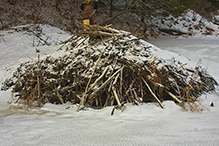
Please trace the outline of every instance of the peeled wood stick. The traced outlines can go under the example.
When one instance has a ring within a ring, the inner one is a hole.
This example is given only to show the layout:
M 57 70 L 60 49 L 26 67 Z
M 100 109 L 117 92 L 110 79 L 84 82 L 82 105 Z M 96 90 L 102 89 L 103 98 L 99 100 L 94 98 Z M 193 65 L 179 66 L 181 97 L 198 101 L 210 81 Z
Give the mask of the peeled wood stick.
M 181 101 L 174 95 L 165 88 L 164 92 L 165 91 L 166 92 L 174 99 L 179 103 L 182 104 L 182 101 Z M 152 82 L 154 85 L 157 85 L 164 88 L 164 86 L 163 85 Z M 176 82 L 173 82 L 176 84 L 176 85 L 178 89 L 178 86 Z
M 118 79 L 119 75 L 120 74 L 118 74 L 115 79 L 113 83 L 113 85 L 115 85 Z
M 176 81 L 174 79 L 173 83 L 175 83 L 176 87 L 175 91 L 181 96 L 181 93 L 178 85 Z
M 166 90 L 165 90 L 169 95 L 179 103 L 182 104 L 182 101 L 181 101 L 174 95 L 170 92 Z
M 121 70 L 120 81 L 120 97 L 122 98 L 123 97 L 122 94 L 122 84 L 123 80 L 122 75 L 123 77 L 123 70 Z M 123 66 L 124 66 L 124 65 L 123 64 Z
M 109 67 L 110 66 L 107 66 L 100 77 L 99 76 L 91 86 L 89 89 L 89 90 L 93 88 L 98 81 L 104 76 L 107 71 Z
M 141 92 L 141 100 L 143 103 L 144 91 L 143 93 L 143 88 L 142 81 L 140 82 Z
M 109 54 L 106 59 L 102 65 L 102 67 L 103 67 L 109 58 L 110 56 L 110 54 Z
M 38 101 L 40 97 L 40 88 L 39 75 L 39 68 L 40 58 L 40 54 L 38 54 L 38 58 L 37 67 L 37 77 L 38 91 Z
M 112 90 L 114 94 L 114 96 L 117 102 L 119 108 L 121 109 L 121 103 L 120 102 L 117 94 L 114 86 L 113 85 Z
M 124 96 L 128 95 L 128 93 L 131 89 L 135 81 L 136 80 L 132 81 L 132 82 L 129 87 Z
M 112 26 L 112 24 L 110 24 L 103 27 L 103 28 L 107 29 L 105 28 Z
M 136 89 L 132 89 L 132 90 L 134 94 L 135 99 L 139 102 L 141 103 L 142 101 L 138 96 L 135 90 Z
M 182 64 L 179 68 L 179 69 L 188 64 L 186 63 Z
M 113 84 L 112 89 L 116 100 L 118 104 L 118 106 L 121 110 L 121 104 L 119 100 L 118 96 L 116 92 L 116 90 L 114 86 L 116 83 L 120 74 L 116 74 L 118 75 L 116 76 L 114 81 Z
M 78 44 L 78 45 L 73 48 L 74 49 L 78 47 L 88 39 L 90 37 L 85 37 L 87 38 L 83 38 L 84 40 Z
M 89 100 L 100 90 L 113 79 L 113 77 L 119 73 L 123 68 L 122 66 L 122 68 L 118 70 L 109 78 L 95 91 L 93 92 L 89 98 Z
M 146 85 L 153 96 L 157 101 L 162 109 L 163 109 L 163 107 L 160 101 L 153 92 L 150 87 L 147 83 L 143 78 L 142 76 L 142 79 L 145 84 Z
M 118 33 L 120 34 L 108 33 L 110 32 L 96 31 L 89 31 L 87 32 L 83 32 L 83 34 L 93 35 L 96 36 L 94 35 L 98 36 L 100 35 L 109 36 L 121 36 L 125 34 Z
M 135 96 L 133 92 L 132 93 L 132 89 L 128 90 L 130 91 L 131 97 L 133 99 L 133 103 L 134 101 L 138 106 L 139 104 L 139 103 L 137 99 L 136 97 L 135 99 Z
M 64 104 L 63 100 L 60 96 L 56 87 L 55 88 L 55 89 L 57 93 L 58 97 L 62 104 Z

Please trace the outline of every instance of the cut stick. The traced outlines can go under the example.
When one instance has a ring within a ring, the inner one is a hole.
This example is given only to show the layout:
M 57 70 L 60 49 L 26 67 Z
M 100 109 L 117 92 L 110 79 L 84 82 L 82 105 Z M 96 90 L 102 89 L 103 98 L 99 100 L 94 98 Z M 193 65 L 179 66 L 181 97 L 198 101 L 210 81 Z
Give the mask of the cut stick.
M 153 92 L 150 87 L 147 83 L 143 78 L 142 76 L 142 79 L 145 84 L 146 85 L 153 96 L 157 101 L 162 109 L 163 109 L 163 107 L 160 101 L 157 97 Z

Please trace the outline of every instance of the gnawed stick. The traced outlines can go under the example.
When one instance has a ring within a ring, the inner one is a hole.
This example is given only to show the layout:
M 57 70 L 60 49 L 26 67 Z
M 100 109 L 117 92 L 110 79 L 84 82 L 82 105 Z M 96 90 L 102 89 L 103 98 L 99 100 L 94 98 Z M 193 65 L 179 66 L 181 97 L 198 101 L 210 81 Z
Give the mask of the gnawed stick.
M 103 77 L 107 71 L 109 67 L 110 66 L 107 66 L 100 77 L 99 76 L 91 86 L 89 89 L 89 90 L 93 88 L 100 79 L 103 78 Z
M 162 109 L 163 109 L 163 107 L 160 101 L 157 97 L 153 92 L 150 87 L 147 83 L 143 78 L 142 76 L 142 79 L 145 84 L 146 85 L 153 96 L 157 101 Z
M 124 97 L 127 96 L 128 96 L 128 98 L 131 103 L 132 101 L 129 95 L 128 95 L 129 91 L 131 91 L 133 85 L 135 81 L 136 80 L 132 81 L 132 82 L 129 87 L 125 94 L 124 93 Z
M 169 95 L 179 103 L 182 104 L 182 101 L 180 100 L 174 95 L 170 92 L 166 90 L 165 90 Z
M 135 90 L 136 89 L 132 89 L 132 91 L 134 94 L 135 99 L 140 103 L 143 102 L 141 98 L 139 98 Z
M 121 104 L 119 100 L 118 95 L 117 95 L 115 87 L 113 85 L 112 90 L 114 94 L 114 96 L 117 102 L 119 108 L 121 109 Z
M 118 79 L 119 75 L 120 74 L 118 74 L 115 79 L 113 83 L 113 85 L 115 85 Z
M 55 88 L 56 92 L 59 99 L 62 104 L 64 104 L 63 100 L 60 96 L 56 87 Z
M 40 54 L 38 54 L 38 58 L 37 67 L 37 77 L 38 91 L 38 101 L 40 98 L 40 85 L 39 76 L 39 72 L 40 58 Z
M 95 91 L 93 92 L 89 98 L 89 100 L 93 98 L 92 97 L 106 85 L 113 79 L 113 77 L 117 75 L 123 68 L 122 66 L 122 68 L 118 70 L 109 78 Z
M 114 36 L 121 36 L 125 34 L 116 34 L 112 33 L 114 34 L 111 33 L 99 31 L 86 31 L 88 32 L 84 32 L 80 34 L 85 34 L 89 35 L 98 36 L 100 35 L 113 37 Z
M 135 98 L 134 91 L 133 93 L 131 88 L 130 91 L 131 96 L 130 96 L 133 100 L 134 103 L 138 105 L 140 104 L 136 97 Z
M 132 89 L 133 83 L 134 85 L 135 80 L 133 81 L 132 82 L 129 87 L 127 91 L 125 92 L 124 96 L 128 95 L 128 92 Z
M 113 93 L 118 104 L 118 106 L 121 110 L 121 104 L 119 100 L 118 96 L 116 92 L 116 90 L 114 86 L 116 83 L 120 74 L 116 74 L 118 75 L 116 76 L 114 81 L 113 84 L 112 88 L 113 92 Z
M 120 77 L 120 97 L 123 98 L 122 93 L 122 87 L 123 77 L 122 79 L 123 75 L 123 70 L 121 70 Z M 123 66 L 124 68 L 124 65 Z
M 156 86 L 158 86 L 166 89 L 163 90 L 167 93 L 175 100 L 179 103 L 182 104 L 182 100 L 181 102 L 177 97 L 167 90 L 167 88 L 166 88 L 161 84 L 157 84 L 159 83 L 151 82 Z M 177 88 L 178 88 L 178 86 L 176 82 L 173 83 L 175 83 Z

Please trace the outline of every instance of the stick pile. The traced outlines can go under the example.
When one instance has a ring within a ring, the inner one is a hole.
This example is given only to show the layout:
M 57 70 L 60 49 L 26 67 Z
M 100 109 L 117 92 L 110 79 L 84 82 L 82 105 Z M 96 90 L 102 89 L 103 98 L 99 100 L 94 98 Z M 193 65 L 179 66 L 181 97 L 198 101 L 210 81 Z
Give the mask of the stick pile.
M 76 35 L 64 43 L 58 50 L 59 57 L 52 56 L 48 56 L 44 59 L 36 61 L 29 61 L 21 64 L 11 78 L 7 79 L 2 87 L 3 91 L 13 87 L 13 92 L 16 98 L 14 102 L 25 103 L 31 106 L 36 102 L 42 105 L 48 102 L 58 104 L 69 102 L 73 104 L 78 104 L 78 110 L 85 106 L 102 108 L 102 107 L 115 105 L 120 108 L 127 102 L 138 105 L 144 102 L 157 102 L 162 109 L 162 101 L 167 100 L 173 100 L 183 107 L 186 102 L 190 105 L 190 110 L 201 110 L 202 108 L 198 97 L 203 93 L 215 90 L 215 85 L 218 85 L 212 76 L 204 69 L 199 64 L 193 68 L 187 68 L 187 65 L 174 58 L 166 60 L 154 54 L 156 47 L 144 41 L 137 38 L 126 32 L 122 32 L 108 28 L 104 28 L 95 33 L 88 33 L 88 35 Z

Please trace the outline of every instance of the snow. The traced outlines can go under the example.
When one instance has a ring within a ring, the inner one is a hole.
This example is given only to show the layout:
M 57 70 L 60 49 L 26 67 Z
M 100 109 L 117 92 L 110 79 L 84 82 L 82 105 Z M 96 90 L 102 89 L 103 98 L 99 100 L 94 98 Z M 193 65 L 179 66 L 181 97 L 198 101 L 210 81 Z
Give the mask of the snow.
M 113 107 L 108 107 L 101 109 L 93 109 L 89 108 L 76 112 L 78 106 L 68 103 L 61 105 L 46 104 L 42 108 L 28 109 L 24 107 L 20 107 L 7 104 L 11 96 L 11 91 L 0 91 L 0 146 L 35 145 L 41 146 L 70 145 L 93 145 L 100 146 L 104 145 L 108 146 L 119 145 L 145 145 L 149 146 L 176 145 L 204 146 L 209 145 L 214 146 L 218 145 L 219 139 L 219 95 L 218 90 L 213 94 L 202 95 L 203 105 L 207 108 L 201 113 L 192 113 L 184 110 L 172 101 L 167 101 L 163 102 L 164 109 L 161 109 L 157 103 L 145 103 L 139 106 L 135 106 L 130 104 L 126 104 L 124 111 L 116 109 L 113 116 L 111 114 Z M 39 49 L 42 58 L 45 54 L 56 56 L 60 54 L 55 52 L 61 46 L 55 46 L 60 40 L 64 41 L 71 37 L 70 35 L 65 33 L 58 29 L 48 26 L 42 26 L 45 31 L 45 35 L 50 36 L 49 42 L 54 42 L 49 46 L 43 46 L 33 47 L 33 36 L 11 30 L 9 34 L 8 31 L 1 31 L 2 37 L 0 37 L 0 82 L 4 81 L 7 77 L 11 76 L 13 72 L 19 64 L 27 60 L 37 60 L 37 55 L 35 49 Z M 219 54 L 218 50 L 219 43 L 217 37 L 207 37 L 188 39 L 166 37 L 148 41 L 155 45 L 154 50 L 160 56 L 163 52 L 163 58 L 172 58 L 173 56 L 180 60 L 190 60 L 195 64 L 202 58 L 202 66 L 208 69 L 218 82 L 219 80 Z M 209 106 L 213 101 L 214 107 Z M 158 48 L 164 49 L 162 51 Z
M 187 12 L 186 12 L 181 15 L 177 17 L 170 15 L 167 17 L 159 16 L 155 16 L 151 15 L 151 24 L 158 28 L 161 28 L 178 30 L 187 34 L 188 34 L 192 35 L 190 36 L 187 35 L 182 37 L 199 38 L 206 38 L 206 36 L 211 38 L 215 38 L 218 37 L 219 33 L 219 26 L 209 21 L 205 18 L 201 16 L 192 10 L 187 10 Z

